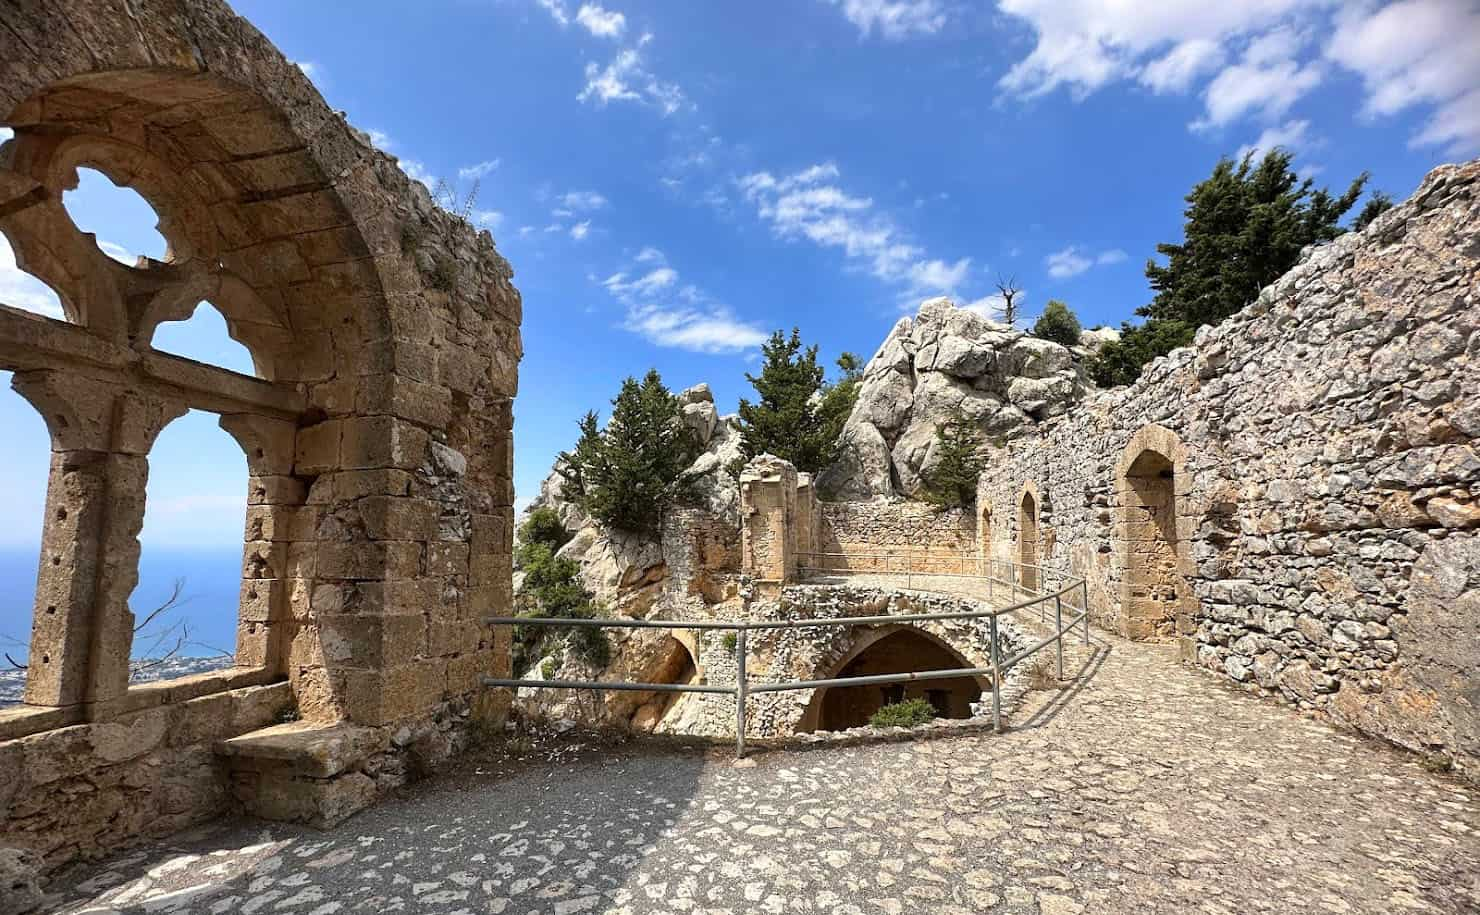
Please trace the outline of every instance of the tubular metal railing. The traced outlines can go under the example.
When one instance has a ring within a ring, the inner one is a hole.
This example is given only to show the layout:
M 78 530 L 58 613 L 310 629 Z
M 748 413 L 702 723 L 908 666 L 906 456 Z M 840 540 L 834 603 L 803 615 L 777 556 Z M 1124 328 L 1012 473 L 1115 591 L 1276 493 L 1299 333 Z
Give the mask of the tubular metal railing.
M 744 758 L 746 747 L 747 699 L 754 694 L 822 688 L 889 684 L 959 678 L 991 678 L 993 731 L 1001 732 L 1001 679 L 1012 667 L 1051 644 L 1057 645 L 1057 675 L 1063 679 L 1064 638 L 1075 626 L 1082 625 L 1084 642 L 1089 642 L 1087 587 L 1084 579 L 1068 579 L 1055 591 L 1041 591 L 1044 574 L 1060 575 L 1054 570 L 976 557 L 978 574 L 914 570 L 898 553 L 884 561 L 887 569 L 821 568 L 799 562 L 799 571 L 810 574 L 843 575 L 906 575 L 908 583 L 919 577 L 951 577 L 985 582 L 985 598 L 994 605 L 997 585 L 1009 588 L 1013 599 L 1022 591 L 1033 596 L 1000 608 L 972 611 L 777 620 L 667 620 L 492 617 L 485 620 L 489 625 L 613 629 L 717 630 L 734 633 L 737 670 L 734 684 L 693 684 L 482 677 L 483 686 L 493 688 L 582 689 L 727 695 L 736 697 L 736 758 Z M 919 623 L 937 620 L 988 620 L 991 666 L 751 684 L 747 670 L 748 634 L 753 631 Z M 1054 615 L 1054 632 L 1003 660 L 1000 655 L 998 617 L 1038 606 L 1040 620 L 1046 623 L 1050 604 Z M 813 559 L 834 556 L 856 561 L 863 556 L 890 557 L 886 554 L 801 553 Z M 1064 614 L 1066 599 L 1077 614 L 1066 620 Z M 1036 587 L 1026 588 L 1021 582 L 1025 570 Z M 1000 580 L 993 573 L 1006 567 L 1009 578 Z M 1079 596 L 1079 607 L 1073 607 L 1072 597 Z

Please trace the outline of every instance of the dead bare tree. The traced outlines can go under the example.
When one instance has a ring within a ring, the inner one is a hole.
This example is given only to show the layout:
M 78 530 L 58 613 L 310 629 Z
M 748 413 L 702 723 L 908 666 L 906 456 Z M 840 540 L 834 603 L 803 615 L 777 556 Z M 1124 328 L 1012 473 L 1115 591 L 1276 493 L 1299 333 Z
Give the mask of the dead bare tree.
M 474 209 L 481 186 L 481 178 L 474 178 L 471 186 L 466 196 L 460 199 L 455 184 L 444 178 L 439 178 L 433 192 L 433 199 L 446 211 L 464 223 L 471 225 Z
M 189 602 L 189 597 L 184 594 L 186 579 L 176 578 L 167 599 L 139 619 L 134 626 L 134 639 L 135 657 L 130 660 L 130 675 L 132 679 L 181 655 L 187 647 L 207 648 L 218 657 L 230 656 L 231 652 L 193 640 L 188 620 L 183 618 L 167 619 L 168 614 Z M 26 670 L 27 666 L 7 651 L 4 656 L 10 670 Z M 27 647 L 27 643 L 11 636 L 0 634 L 0 644 Z
M 1017 284 L 1015 276 L 1010 276 L 1005 279 L 999 275 L 996 284 L 1001 300 L 1000 310 L 1003 322 L 1015 326 L 1021 317 L 1020 310 L 1016 300 L 1022 290 Z

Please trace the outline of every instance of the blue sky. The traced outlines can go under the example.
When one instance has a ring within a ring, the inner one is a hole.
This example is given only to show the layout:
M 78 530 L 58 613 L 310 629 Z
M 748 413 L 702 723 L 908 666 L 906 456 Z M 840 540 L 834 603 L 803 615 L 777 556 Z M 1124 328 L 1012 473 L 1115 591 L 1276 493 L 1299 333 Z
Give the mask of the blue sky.
M 709 381 L 723 411 L 733 410 L 766 333 L 795 325 L 831 359 L 845 349 L 869 356 L 890 326 L 927 296 L 946 293 L 989 313 L 997 277 L 1015 276 L 1031 315 L 1050 297 L 1066 300 L 1086 324 L 1118 323 L 1149 298 L 1142 268 L 1157 242 L 1178 238 L 1183 195 L 1221 156 L 1280 143 L 1293 150 L 1298 167 L 1337 190 L 1366 169 L 1375 188 L 1405 197 L 1431 167 L 1480 153 L 1480 4 L 1466 0 L 1410 0 L 1389 4 L 1256 0 L 1235 3 L 1163 2 L 1154 16 L 1115 0 L 792 0 L 741 4 L 556 0 L 430 0 L 420 3 L 315 4 L 246 0 L 236 5 L 414 177 L 479 191 L 472 212 L 513 264 L 525 303 L 523 389 L 516 406 L 516 482 L 521 503 L 529 498 L 586 409 L 605 409 L 622 376 L 657 366 L 673 388 Z M 145 543 L 235 543 L 245 470 L 234 444 L 205 417 L 193 416 L 166 431 L 155 465 L 178 493 L 152 498 Z M 0 509 L 8 542 L 36 541 L 47 446 L 39 422 L 13 394 L 0 395 L 8 459 L 0 463 L 0 486 L 26 495 Z M 158 253 L 148 207 L 87 176 L 69 200 L 76 220 L 120 253 Z M 158 347 L 249 371 L 216 315 L 203 308 L 191 322 L 161 331 Z M 0 244 L 0 300 L 45 312 L 49 305 Z

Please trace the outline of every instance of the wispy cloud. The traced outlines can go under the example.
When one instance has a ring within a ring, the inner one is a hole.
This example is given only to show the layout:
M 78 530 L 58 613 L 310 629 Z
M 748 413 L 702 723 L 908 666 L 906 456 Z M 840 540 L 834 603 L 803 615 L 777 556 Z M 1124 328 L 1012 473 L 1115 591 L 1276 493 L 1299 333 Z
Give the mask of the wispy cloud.
M 1258 158 L 1276 148 L 1281 148 L 1291 153 L 1317 145 L 1317 141 L 1310 132 L 1310 121 L 1303 119 L 1289 121 L 1283 124 L 1265 128 L 1253 143 L 1244 145 L 1238 150 L 1236 158 L 1241 160 L 1245 156 L 1251 154 Z
M 686 105 L 685 95 L 676 84 L 660 80 L 645 68 L 641 49 L 653 39 L 650 33 L 642 36 L 636 46 L 619 50 L 608 64 L 602 66 L 594 62 L 588 63 L 585 70 L 586 84 L 576 99 L 603 107 L 613 102 L 627 101 L 651 105 L 667 116 L 675 113 Z
M 557 24 L 563 28 L 570 24 L 571 18 L 563 0 L 536 0 L 537 5 L 548 13 Z
M 463 180 L 481 179 L 500 166 L 500 160 L 495 158 L 459 168 L 458 177 Z
M 947 21 L 947 14 L 940 0 L 828 0 L 832 5 L 839 7 L 849 22 L 856 26 L 863 38 L 877 32 L 880 37 L 890 40 L 899 40 L 918 35 L 935 35 L 943 29 Z
M 323 76 L 323 69 L 320 65 L 310 61 L 294 61 L 294 63 L 310 80 L 315 82 Z
M 606 10 L 598 4 L 586 3 L 580 7 L 575 17 L 577 22 L 588 30 L 593 36 L 609 38 L 619 38 L 627 26 L 625 16 L 620 12 Z
M 572 239 L 578 241 L 584 240 L 589 235 L 591 224 L 590 220 L 586 220 L 573 225 L 569 230 L 569 234 Z
M 906 299 L 958 291 L 970 274 L 971 258 L 950 261 L 929 257 L 923 248 L 909 240 L 905 233 L 868 198 L 851 193 L 839 185 L 840 171 L 834 163 L 825 162 L 779 178 L 767 170 L 746 175 L 737 182 L 744 197 L 755 206 L 757 215 L 770 226 L 774 235 L 785 240 L 806 240 L 823 247 L 840 249 L 847 259 L 860 265 L 877 278 L 900 286 Z
M 1082 250 L 1076 246 L 1070 246 L 1046 256 L 1045 263 L 1049 276 L 1056 279 L 1067 279 L 1083 273 L 1095 266 L 1103 266 L 1122 262 L 1127 259 L 1127 254 L 1121 249 L 1108 249 L 1096 255 Z
M 1036 36 L 1032 51 L 1008 70 L 998 84 L 1009 93 L 1030 97 L 1067 87 L 1078 100 L 1116 81 L 1135 81 L 1158 93 L 1201 92 L 1205 113 L 1193 123 L 1197 129 L 1218 128 L 1248 116 L 1269 121 L 1284 118 L 1296 102 L 1323 84 L 1332 63 L 1361 76 L 1367 91 L 1363 112 L 1370 118 L 1388 116 L 1412 107 L 1428 106 L 1428 120 L 1412 138 L 1413 145 L 1443 147 L 1454 156 L 1480 150 L 1480 8 L 1468 0 L 1345 0 L 1245 0 L 1213 4 L 1200 0 L 1161 0 L 1150 15 L 1144 5 L 1116 0 L 998 0 L 1000 12 L 1027 25 Z
M 650 269 L 635 268 L 618 272 L 601 281 L 601 285 L 625 310 L 622 327 L 660 346 L 712 354 L 733 353 L 756 348 L 769 337 L 766 331 L 752 323 L 737 318 L 728 307 L 714 300 L 693 284 L 681 284 L 679 275 L 656 248 L 646 247 L 635 259 L 636 264 L 648 265 Z
M 14 135 L 12 128 L 0 126 L 0 144 L 14 137 Z
M 561 195 L 558 200 L 563 207 L 570 211 L 586 212 L 598 210 L 607 206 L 608 202 L 607 198 L 599 192 L 587 190 L 572 190 Z

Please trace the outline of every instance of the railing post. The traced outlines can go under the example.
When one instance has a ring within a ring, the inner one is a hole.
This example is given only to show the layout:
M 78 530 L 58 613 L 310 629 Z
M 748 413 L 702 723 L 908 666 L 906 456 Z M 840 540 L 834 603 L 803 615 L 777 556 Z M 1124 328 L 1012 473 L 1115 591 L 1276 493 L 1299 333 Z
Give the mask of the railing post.
M 1056 594 L 1054 599 L 1055 603 L 1056 623 L 1057 671 L 1057 679 L 1062 681 L 1064 677 L 1063 667 L 1064 649 L 1064 635 L 1062 616 L 1062 599 L 1061 595 Z
M 1084 644 L 1088 646 L 1090 639 L 1087 588 L 1087 579 L 1081 581 L 1081 595 L 1083 619 L 1083 636 Z
M 989 616 L 990 626 L 990 650 L 992 665 L 992 705 L 993 731 L 1000 734 L 1002 730 L 1001 721 L 1000 682 L 1001 684 L 1000 653 L 998 641 L 998 632 L 997 615 Z
M 747 629 L 743 627 L 738 630 L 736 645 L 737 664 L 736 685 L 736 699 L 737 703 L 736 720 L 737 733 L 736 735 L 737 759 L 745 759 L 746 705 L 748 696 L 747 659 Z

